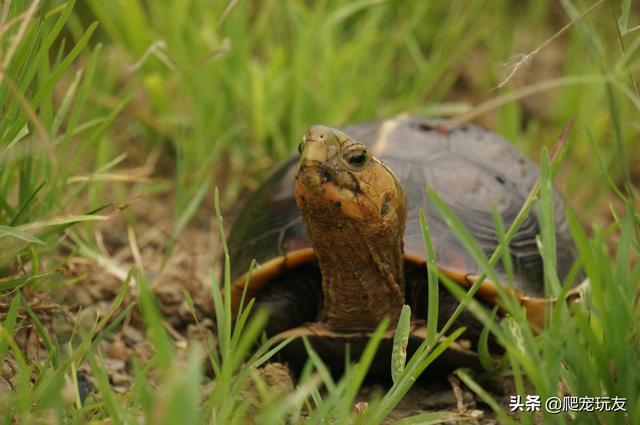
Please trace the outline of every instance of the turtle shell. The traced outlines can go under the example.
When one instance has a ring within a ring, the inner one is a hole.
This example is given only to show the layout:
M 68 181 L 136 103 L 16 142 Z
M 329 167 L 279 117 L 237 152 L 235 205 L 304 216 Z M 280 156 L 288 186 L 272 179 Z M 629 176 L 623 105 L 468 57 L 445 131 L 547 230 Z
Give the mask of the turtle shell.
M 500 243 L 495 231 L 492 208 L 496 208 L 506 226 L 511 225 L 527 197 L 538 175 L 537 167 L 500 136 L 473 124 L 447 129 L 440 122 L 407 117 L 398 117 L 384 121 L 352 125 L 342 129 L 346 134 L 363 143 L 396 174 L 407 195 L 408 215 L 404 239 L 408 298 L 426 297 L 426 279 L 424 246 L 419 220 L 419 209 L 425 210 L 440 271 L 462 285 L 470 286 L 482 269 L 461 244 L 429 200 L 424 188 L 431 186 L 449 206 L 476 239 L 488 257 Z M 283 311 L 280 325 L 274 326 L 273 332 L 285 330 L 298 322 L 313 322 L 321 296 L 321 276 L 293 195 L 294 176 L 298 157 L 293 157 L 274 171 L 243 207 L 228 239 L 233 286 L 232 298 L 237 308 L 245 283 L 245 274 L 254 258 L 257 265 L 252 272 L 246 299 L 257 296 L 274 311 Z M 537 215 L 532 212 L 510 243 L 515 289 L 526 308 L 531 322 L 541 324 L 543 320 L 544 289 L 542 260 L 537 249 L 536 238 L 540 231 Z M 568 230 L 562 198 L 554 188 L 554 200 L 558 274 L 562 278 L 567 274 L 575 258 L 575 249 Z M 498 297 L 494 283 L 485 281 L 478 292 L 479 298 L 489 305 L 494 304 Z M 418 306 L 412 309 L 418 318 L 426 319 L 426 308 Z M 500 279 L 507 279 L 500 262 L 495 268 Z

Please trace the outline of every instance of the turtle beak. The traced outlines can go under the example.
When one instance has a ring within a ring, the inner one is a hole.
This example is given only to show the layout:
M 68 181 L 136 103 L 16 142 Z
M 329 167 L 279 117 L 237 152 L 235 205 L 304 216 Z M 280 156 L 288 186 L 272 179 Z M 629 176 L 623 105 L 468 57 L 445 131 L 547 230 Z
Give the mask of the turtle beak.
M 312 142 L 306 141 L 301 155 L 300 162 L 301 164 L 308 163 L 313 163 L 322 164 L 327 160 L 328 154 L 327 146 L 323 143 Z
M 328 176 L 323 167 L 329 157 L 329 151 L 331 147 L 337 143 L 337 139 L 331 128 L 323 126 L 316 125 L 309 128 L 304 137 L 304 141 L 296 174 L 296 180 L 300 183 L 304 184 L 311 191 L 319 192 L 321 188 L 321 184 L 327 180 Z
M 339 143 L 333 129 L 328 127 L 319 125 L 314 125 L 308 129 L 304 137 L 304 147 L 301 154 L 301 163 L 306 162 L 315 162 L 322 163 L 328 160 L 328 151 L 330 146 Z

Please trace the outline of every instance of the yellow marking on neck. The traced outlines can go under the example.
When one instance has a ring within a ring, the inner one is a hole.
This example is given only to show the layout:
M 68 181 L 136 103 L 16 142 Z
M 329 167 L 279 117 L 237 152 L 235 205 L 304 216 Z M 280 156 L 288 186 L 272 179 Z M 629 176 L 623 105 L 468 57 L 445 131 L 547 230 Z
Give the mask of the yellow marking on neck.
M 341 211 L 345 216 L 356 219 L 364 219 L 364 214 L 359 204 L 358 204 L 352 191 L 347 189 L 343 189 L 332 183 L 328 183 L 324 185 L 324 192 L 323 197 L 332 202 L 339 202 Z

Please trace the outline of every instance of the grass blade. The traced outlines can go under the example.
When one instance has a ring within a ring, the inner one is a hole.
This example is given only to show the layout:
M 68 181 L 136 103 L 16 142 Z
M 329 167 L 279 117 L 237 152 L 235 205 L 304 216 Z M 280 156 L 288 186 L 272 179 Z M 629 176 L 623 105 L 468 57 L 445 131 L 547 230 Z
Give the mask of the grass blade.
M 409 338 L 410 329 L 411 311 L 410 307 L 408 305 L 404 305 L 401 311 L 400 317 L 397 325 L 394 337 L 391 362 L 391 371 L 394 384 L 398 382 L 405 367 L 407 352 L 407 346 Z

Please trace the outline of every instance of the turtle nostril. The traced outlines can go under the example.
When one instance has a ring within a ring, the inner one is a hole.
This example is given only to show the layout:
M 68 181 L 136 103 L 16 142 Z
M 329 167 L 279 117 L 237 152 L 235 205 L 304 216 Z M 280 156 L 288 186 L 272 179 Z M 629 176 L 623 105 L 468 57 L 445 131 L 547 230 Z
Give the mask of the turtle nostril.
M 316 142 L 319 141 L 331 140 L 332 131 L 330 128 L 320 125 L 314 125 L 307 130 L 306 137 L 307 140 Z

